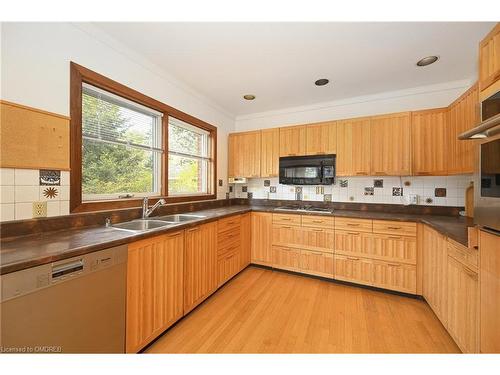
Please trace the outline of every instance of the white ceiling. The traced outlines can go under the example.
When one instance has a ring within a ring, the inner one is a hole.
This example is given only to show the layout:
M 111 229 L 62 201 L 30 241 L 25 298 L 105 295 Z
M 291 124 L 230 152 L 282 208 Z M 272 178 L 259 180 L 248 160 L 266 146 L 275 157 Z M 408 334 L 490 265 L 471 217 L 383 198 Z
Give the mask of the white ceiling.
M 476 76 L 478 43 L 495 23 L 448 23 L 407 23 L 101 23 L 95 24 L 108 34 L 207 97 L 235 116 L 383 92 L 432 84 L 472 78 Z M 419 68 L 414 65 L 419 59 L 429 55 L 439 55 L 441 60 L 431 66 Z M 330 85 L 316 88 L 313 81 L 324 77 L 330 79 Z M 257 99 L 251 102 L 243 100 L 241 96 L 248 93 L 256 95 Z

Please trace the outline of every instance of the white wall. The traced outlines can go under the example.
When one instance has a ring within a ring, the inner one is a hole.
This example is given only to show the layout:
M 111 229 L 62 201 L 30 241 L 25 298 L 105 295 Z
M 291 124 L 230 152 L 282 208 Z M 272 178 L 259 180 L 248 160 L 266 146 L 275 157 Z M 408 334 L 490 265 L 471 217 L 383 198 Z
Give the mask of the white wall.
M 473 84 L 473 80 L 471 79 L 409 89 L 357 97 L 307 106 L 287 108 L 279 110 L 240 116 L 236 118 L 236 131 L 241 131 L 276 127 L 280 126 L 302 124 L 324 121 L 350 118 L 396 112 L 442 107 L 447 106 L 457 98 Z
M 224 187 L 218 187 L 218 198 L 224 198 L 227 190 L 227 133 L 234 130 L 234 118 L 216 105 L 172 77 L 160 69 L 128 49 L 90 24 L 54 23 L 2 23 L 1 42 L 1 86 L 0 97 L 5 100 L 69 116 L 69 62 L 73 61 L 167 104 L 192 115 L 218 127 L 218 178 L 224 179 Z

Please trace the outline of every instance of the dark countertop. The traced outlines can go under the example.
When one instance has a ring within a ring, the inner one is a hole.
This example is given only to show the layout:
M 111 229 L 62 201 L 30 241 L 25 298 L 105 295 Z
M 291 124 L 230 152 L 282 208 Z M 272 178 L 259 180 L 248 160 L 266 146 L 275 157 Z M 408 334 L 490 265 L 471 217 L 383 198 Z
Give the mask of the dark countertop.
M 199 211 L 189 212 L 191 214 L 207 216 L 187 223 L 178 224 L 139 234 L 98 226 L 54 231 L 25 236 L 7 238 L 1 239 L 0 258 L 0 274 L 4 274 L 88 253 L 95 251 L 136 241 L 145 238 L 191 227 L 200 224 L 236 214 L 252 211 L 267 212 L 277 212 L 285 214 L 318 215 L 372 219 L 421 222 L 426 224 L 445 235 L 466 246 L 468 241 L 468 227 L 473 226 L 472 219 L 461 217 L 426 215 L 416 215 L 380 212 L 337 210 L 333 213 L 313 213 L 276 211 L 270 206 L 259 206 L 236 205 Z

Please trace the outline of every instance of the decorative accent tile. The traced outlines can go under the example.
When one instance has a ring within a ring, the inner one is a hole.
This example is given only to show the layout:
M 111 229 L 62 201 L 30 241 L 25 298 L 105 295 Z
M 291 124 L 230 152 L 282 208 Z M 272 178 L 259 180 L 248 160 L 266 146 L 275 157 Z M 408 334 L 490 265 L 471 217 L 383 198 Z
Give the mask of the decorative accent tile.
M 276 186 L 270 186 L 270 193 L 276 193 L 277 189 Z
M 232 193 L 233 191 L 233 186 L 229 186 L 229 193 Z
M 374 181 L 374 187 L 377 188 L 383 188 L 383 181 L 385 180 L 381 179 L 376 179 L 372 180 Z
M 296 186 L 295 189 L 295 193 L 302 193 L 303 189 L 301 186 Z
M 405 181 L 404 182 L 404 186 L 411 186 L 411 181 L 407 180 Z
M 431 204 L 433 203 L 433 199 L 429 197 L 425 199 L 425 203 L 427 204 Z
M 248 199 L 252 199 L 253 197 L 253 193 L 252 192 L 248 192 L 247 195 L 247 197 Z
M 348 186 L 348 180 L 344 179 L 340 179 L 339 182 L 340 187 L 345 188 L 349 187 Z
M 58 190 L 56 188 L 52 187 L 48 187 L 48 188 L 43 189 L 43 196 L 48 199 L 52 199 L 56 198 L 59 194 Z
M 324 186 L 316 186 L 316 193 L 317 195 L 324 194 Z
M 447 189 L 445 188 L 435 188 L 435 189 L 434 193 L 435 197 L 446 197 L 447 193 Z
M 392 196 L 403 196 L 403 188 L 401 187 L 393 187 L 392 190 Z
M 332 194 L 324 194 L 323 199 L 326 202 L 331 202 L 332 200 Z
M 264 180 L 263 184 L 264 182 L 264 187 L 269 187 L 270 185 L 270 180 Z
M 247 192 L 248 191 L 248 187 L 246 186 L 242 186 L 242 192 Z
M 364 195 L 374 195 L 374 187 L 365 187 L 364 190 Z
M 33 202 L 32 207 L 32 216 L 33 218 L 40 217 L 47 217 L 47 202 Z
M 61 181 L 61 171 L 57 170 L 40 170 L 39 173 L 39 185 L 42 186 L 59 186 Z
M 230 193 L 228 192 L 226 192 L 226 200 L 230 198 L 230 195 L 229 197 Z
M 354 196 L 350 196 L 349 199 L 350 201 L 354 201 Z
M 218 186 L 221 187 L 223 186 L 223 181 L 224 180 L 220 179 L 218 181 Z

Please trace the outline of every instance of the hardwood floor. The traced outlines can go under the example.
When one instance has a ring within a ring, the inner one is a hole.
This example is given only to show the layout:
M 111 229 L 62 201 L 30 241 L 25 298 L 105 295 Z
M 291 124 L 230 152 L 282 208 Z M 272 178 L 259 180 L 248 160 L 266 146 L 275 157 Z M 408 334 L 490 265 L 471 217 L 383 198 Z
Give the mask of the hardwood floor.
M 253 267 L 249 267 L 232 280 L 201 305 L 168 331 L 145 351 L 149 353 L 460 353 L 459 349 L 426 303 L 421 300 L 290 274 Z

